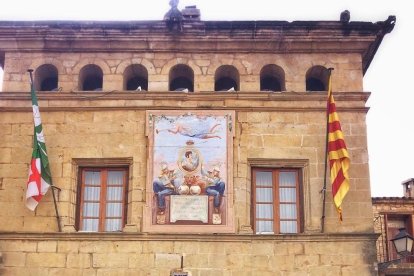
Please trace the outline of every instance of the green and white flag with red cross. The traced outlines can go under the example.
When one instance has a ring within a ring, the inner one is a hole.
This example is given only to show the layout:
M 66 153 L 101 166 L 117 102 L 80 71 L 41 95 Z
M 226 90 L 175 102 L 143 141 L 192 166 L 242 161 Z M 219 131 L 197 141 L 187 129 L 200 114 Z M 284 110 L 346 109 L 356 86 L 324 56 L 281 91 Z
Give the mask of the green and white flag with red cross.
M 42 198 L 48 190 L 51 184 L 51 176 L 47 152 L 45 142 L 37 99 L 33 83 L 31 85 L 31 94 L 34 123 L 33 149 L 29 172 L 29 178 L 27 183 L 26 200 L 26 205 L 30 210 L 34 211 Z

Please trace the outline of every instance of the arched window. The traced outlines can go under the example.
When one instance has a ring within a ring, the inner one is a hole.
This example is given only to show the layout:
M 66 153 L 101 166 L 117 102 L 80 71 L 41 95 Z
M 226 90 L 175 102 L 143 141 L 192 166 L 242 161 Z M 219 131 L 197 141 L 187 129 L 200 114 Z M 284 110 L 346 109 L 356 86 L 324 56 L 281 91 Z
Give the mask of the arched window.
M 125 70 L 123 75 L 124 77 L 123 89 L 125 90 L 132 91 L 139 91 L 143 90 L 147 91 L 148 89 L 148 73 L 147 69 L 143 66 L 139 64 L 135 64 L 128 66 Z
M 307 71 L 306 76 L 306 91 L 326 91 L 328 87 L 329 70 L 323 66 L 313 66 Z
M 215 91 L 238 91 L 239 89 L 239 73 L 235 67 L 230 65 L 222 65 L 216 70 L 215 75 Z
M 283 69 L 279 66 L 272 64 L 270 64 L 263 67 L 260 73 L 260 90 L 263 91 L 284 91 L 286 90 L 285 85 L 285 73 Z
M 85 66 L 80 70 L 79 77 L 79 90 L 84 91 L 102 91 L 103 83 L 103 73 L 102 69 L 98 66 L 93 64 L 90 64 Z
M 182 91 L 193 92 L 194 90 L 194 73 L 192 69 L 188 66 L 183 64 L 178 64 L 171 68 L 169 75 L 169 90 L 172 91 Z
M 34 75 L 34 79 L 35 89 L 38 91 L 58 91 L 58 71 L 56 67 L 54 65 L 50 64 L 43 64 L 37 68 Z

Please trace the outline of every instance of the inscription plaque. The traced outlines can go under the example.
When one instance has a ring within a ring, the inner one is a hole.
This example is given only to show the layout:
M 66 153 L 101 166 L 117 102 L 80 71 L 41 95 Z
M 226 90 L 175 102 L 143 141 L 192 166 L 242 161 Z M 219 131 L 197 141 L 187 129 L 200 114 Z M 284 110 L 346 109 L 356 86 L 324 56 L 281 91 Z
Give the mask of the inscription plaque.
M 187 276 L 189 275 L 188 272 L 176 271 L 172 271 L 170 275 L 173 276 Z
M 208 222 L 208 195 L 200 195 L 194 196 L 188 195 L 171 195 L 170 201 L 170 206 L 171 210 L 170 214 L 170 222 L 174 223 L 179 220 L 196 221 L 201 221 L 204 223 Z

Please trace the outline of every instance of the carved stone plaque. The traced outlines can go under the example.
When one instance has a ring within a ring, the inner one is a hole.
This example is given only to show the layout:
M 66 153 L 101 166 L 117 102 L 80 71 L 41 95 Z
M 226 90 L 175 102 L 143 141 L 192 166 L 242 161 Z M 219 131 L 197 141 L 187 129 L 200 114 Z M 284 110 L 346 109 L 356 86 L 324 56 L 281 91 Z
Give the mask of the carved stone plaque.
M 170 208 L 171 206 L 170 218 L 170 222 L 174 223 L 179 220 L 196 221 L 201 221 L 204 223 L 208 222 L 208 195 L 195 195 L 197 196 L 189 195 L 171 195 L 171 201 Z

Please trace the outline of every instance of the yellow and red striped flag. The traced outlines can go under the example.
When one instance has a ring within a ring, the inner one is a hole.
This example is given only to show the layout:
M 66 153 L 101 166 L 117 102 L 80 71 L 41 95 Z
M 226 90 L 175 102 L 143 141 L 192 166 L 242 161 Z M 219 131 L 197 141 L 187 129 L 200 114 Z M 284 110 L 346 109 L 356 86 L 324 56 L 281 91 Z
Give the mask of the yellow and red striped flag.
M 327 109 L 328 115 L 328 154 L 330 169 L 330 178 L 332 186 L 332 191 L 334 204 L 338 212 L 340 221 L 342 221 L 342 210 L 341 208 L 342 202 L 349 190 L 349 175 L 348 173 L 350 162 L 349 156 L 345 142 L 336 108 L 335 102 L 332 94 L 331 81 L 331 74 L 329 80 Z

